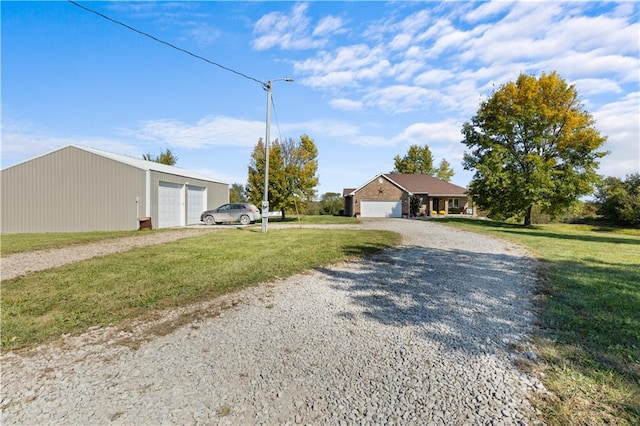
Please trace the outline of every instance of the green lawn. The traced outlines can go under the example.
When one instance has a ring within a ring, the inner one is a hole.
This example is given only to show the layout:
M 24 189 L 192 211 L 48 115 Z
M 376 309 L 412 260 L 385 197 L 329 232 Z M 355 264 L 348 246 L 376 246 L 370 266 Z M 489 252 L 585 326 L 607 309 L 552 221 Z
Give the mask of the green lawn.
M 194 302 L 211 299 L 239 289 L 354 257 L 364 256 L 398 244 L 401 238 L 398 234 L 381 231 L 329 230 L 291 228 L 261 233 L 259 226 L 241 229 L 232 229 L 92 259 L 2 282 L 1 315 L 2 349 L 12 349 L 30 346 L 67 333 L 79 333 L 93 326 L 103 326 L 152 315 L 160 309 L 187 305 Z
M 0 236 L 0 254 L 4 256 L 16 253 L 59 248 L 73 245 L 90 243 L 110 239 L 131 236 L 133 237 L 143 235 L 149 232 L 176 232 L 183 231 L 184 227 L 158 230 L 95 232 L 40 233 L 28 234 L 4 234 Z M 268 223 L 279 223 L 326 224 L 359 224 L 359 219 L 350 217 L 323 215 L 292 215 L 286 217 L 284 221 L 279 218 L 271 218 Z M 262 225 L 258 221 L 253 227 Z
M 538 402 L 548 424 L 621 424 L 640 425 L 640 230 L 580 225 L 541 225 L 528 228 L 520 225 L 471 219 L 445 218 L 437 222 L 513 241 L 526 246 L 540 259 L 540 273 L 543 284 L 539 292 L 540 329 L 536 334 L 536 343 L 541 356 L 541 363 L 532 367 L 555 396 Z

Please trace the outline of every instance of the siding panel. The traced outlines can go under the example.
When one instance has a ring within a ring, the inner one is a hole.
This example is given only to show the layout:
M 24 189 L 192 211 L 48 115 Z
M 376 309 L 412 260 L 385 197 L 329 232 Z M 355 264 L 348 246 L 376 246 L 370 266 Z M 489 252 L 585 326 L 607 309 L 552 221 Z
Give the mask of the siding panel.
M 65 232 L 130 230 L 137 229 L 137 221 L 138 209 L 144 211 L 145 190 L 144 179 L 144 171 L 73 147 L 68 147 L 18 165 L 2 170 L 2 204 L 1 233 L 47 232 Z

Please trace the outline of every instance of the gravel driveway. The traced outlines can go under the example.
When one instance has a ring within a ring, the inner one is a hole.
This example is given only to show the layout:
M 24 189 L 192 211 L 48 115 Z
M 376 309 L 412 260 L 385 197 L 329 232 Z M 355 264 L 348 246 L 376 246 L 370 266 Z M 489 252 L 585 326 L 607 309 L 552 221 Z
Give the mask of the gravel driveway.
M 527 356 L 527 337 L 533 323 L 530 301 L 537 280 L 524 250 L 504 242 L 422 221 L 388 219 L 364 221 L 362 227 L 399 231 L 404 235 L 403 245 L 367 259 L 339 264 L 233 294 L 215 301 L 170 312 L 158 321 L 132 325 L 125 330 L 110 328 L 94 329 L 81 336 L 66 336 L 54 344 L 42 346 L 27 353 L 2 353 L 2 424 L 329 424 L 537 424 L 526 396 L 543 389 L 539 382 L 515 368 L 516 359 Z

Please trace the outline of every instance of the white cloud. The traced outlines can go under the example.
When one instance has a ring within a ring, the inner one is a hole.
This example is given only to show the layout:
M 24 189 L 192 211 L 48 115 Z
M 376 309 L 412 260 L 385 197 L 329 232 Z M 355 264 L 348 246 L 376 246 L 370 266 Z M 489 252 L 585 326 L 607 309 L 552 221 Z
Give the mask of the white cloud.
M 271 12 L 261 17 L 254 25 L 254 31 L 255 37 L 252 42 L 252 46 L 257 50 L 264 50 L 276 47 L 286 50 L 295 50 L 321 48 L 327 43 L 326 36 L 342 32 L 342 19 L 338 17 L 323 17 L 313 30 L 311 28 L 312 24 L 307 12 L 309 7 L 309 3 L 298 3 L 293 5 L 289 13 Z
M 487 18 L 491 18 L 502 13 L 512 7 L 513 3 L 511 2 L 499 0 L 493 0 L 495 1 L 486 2 L 480 5 L 480 6 L 466 14 L 463 18 L 465 21 L 473 23 L 484 20 Z
M 335 141 L 346 144 L 365 146 L 377 146 L 377 147 L 394 145 L 389 138 L 377 135 L 365 134 L 360 126 L 345 121 L 329 120 L 319 120 L 313 121 L 298 123 L 289 127 L 295 127 L 310 135 L 322 135 L 323 139 Z
M 310 75 L 301 81 L 305 84 L 319 88 L 330 88 L 351 86 L 355 88 L 360 87 L 362 80 L 369 81 L 379 80 L 392 73 L 391 63 L 386 59 L 382 47 L 371 47 L 361 44 L 338 49 L 334 53 L 322 52 L 317 57 L 293 64 L 296 72 Z
M 235 146 L 250 147 L 254 146 L 258 139 L 264 135 L 266 125 L 261 121 L 245 120 L 221 116 L 204 118 L 196 123 L 191 124 L 176 120 L 153 120 L 144 122 L 138 129 L 121 129 L 121 134 L 144 141 L 151 141 L 163 145 L 198 149 L 210 146 Z
M 638 137 L 640 130 L 640 91 L 629 94 L 619 101 L 608 103 L 592 113 L 596 121 L 596 128 L 609 138 L 603 148 L 611 153 L 601 160 L 600 173 L 609 176 L 616 176 L 622 178 L 631 173 L 640 173 L 640 141 Z
M 407 127 L 404 131 L 393 138 L 393 142 L 397 144 L 412 145 L 418 145 L 422 146 L 426 144 L 431 148 L 433 144 L 439 143 L 449 144 L 454 143 L 458 144 L 462 139 L 460 131 L 462 127 L 460 123 L 452 120 L 435 123 L 424 123 L 426 122 L 415 123 Z
M 566 18 L 549 27 L 548 38 L 559 40 L 561 45 L 570 46 L 579 51 L 589 51 L 597 49 L 603 54 L 615 52 L 617 54 L 637 54 L 639 45 L 640 23 L 630 24 L 626 18 L 613 18 L 606 16 L 581 16 Z
M 638 81 L 638 70 L 640 66 L 640 60 L 636 57 L 616 55 L 602 55 L 598 51 L 584 52 L 567 51 L 564 55 L 557 57 L 549 58 L 536 64 L 537 67 L 544 70 L 556 70 L 560 73 L 562 77 L 576 79 L 598 76 L 611 76 L 616 75 L 622 78 L 623 81 Z
M 393 50 L 401 50 L 405 49 L 409 46 L 413 39 L 412 35 L 404 34 L 398 34 L 393 38 L 389 44 L 389 48 Z
M 605 93 L 609 93 L 618 94 L 623 92 L 619 84 L 613 80 L 606 78 L 588 78 L 584 79 L 580 79 L 572 82 L 576 87 L 577 92 L 582 96 L 590 96 Z
M 389 75 L 394 76 L 398 82 L 406 83 L 413 79 L 414 75 L 424 68 L 425 66 L 424 60 L 421 58 L 412 58 L 411 56 L 407 56 L 407 58 L 401 62 L 391 65 Z
M 342 98 L 337 99 L 333 99 L 328 103 L 334 108 L 340 110 L 349 111 L 353 111 L 362 109 L 363 105 L 361 101 L 355 101 L 350 99 Z
M 384 111 L 392 113 L 399 113 L 412 111 L 419 107 L 427 104 L 438 97 L 438 92 L 415 86 L 401 85 L 393 85 L 370 91 L 364 98 L 365 103 L 370 106 L 374 106 Z
M 381 48 L 372 48 L 364 44 L 360 44 L 338 48 L 334 54 L 324 52 L 316 58 L 307 60 L 296 64 L 296 70 L 303 72 L 305 71 L 316 72 L 329 72 L 347 70 L 360 70 L 371 66 L 382 61 L 385 57 Z
M 417 34 L 417 33 L 430 25 L 432 21 L 431 13 L 428 9 L 424 9 L 412 14 L 401 21 L 398 26 L 403 32 L 411 34 Z
M 455 76 L 452 72 L 448 70 L 438 69 L 433 69 L 423 73 L 419 75 L 414 79 L 414 83 L 421 86 L 438 86 L 444 82 L 445 80 L 449 80 Z
M 313 36 L 322 36 L 344 32 L 342 28 L 344 24 L 343 20 L 339 17 L 327 16 L 320 21 L 313 31 Z
M 348 71 L 342 71 L 340 72 L 332 72 L 322 75 L 314 76 L 302 79 L 301 83 L 311 87 L 337 90 L 342 87 L 357 86 L 357 80 L 354 72 Z

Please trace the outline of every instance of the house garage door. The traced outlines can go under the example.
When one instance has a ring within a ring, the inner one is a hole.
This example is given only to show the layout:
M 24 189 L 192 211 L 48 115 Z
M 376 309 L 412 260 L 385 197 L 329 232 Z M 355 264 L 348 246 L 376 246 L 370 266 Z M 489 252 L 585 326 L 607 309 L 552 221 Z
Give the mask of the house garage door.
M 361 201 L 361 217 L 402 217 L 402 205 L 401 201 Z
M 200 216 L 207 208 L 207 195 L 206 188 L 194 186 L 187 186 L 187 223 L 188 225 L 200 223 Z
M 158 219 L 157 228 L 163 228 L 180 226 L 184 226 L 184 185 L 165 182 L 159 182 L 158 193 Z

